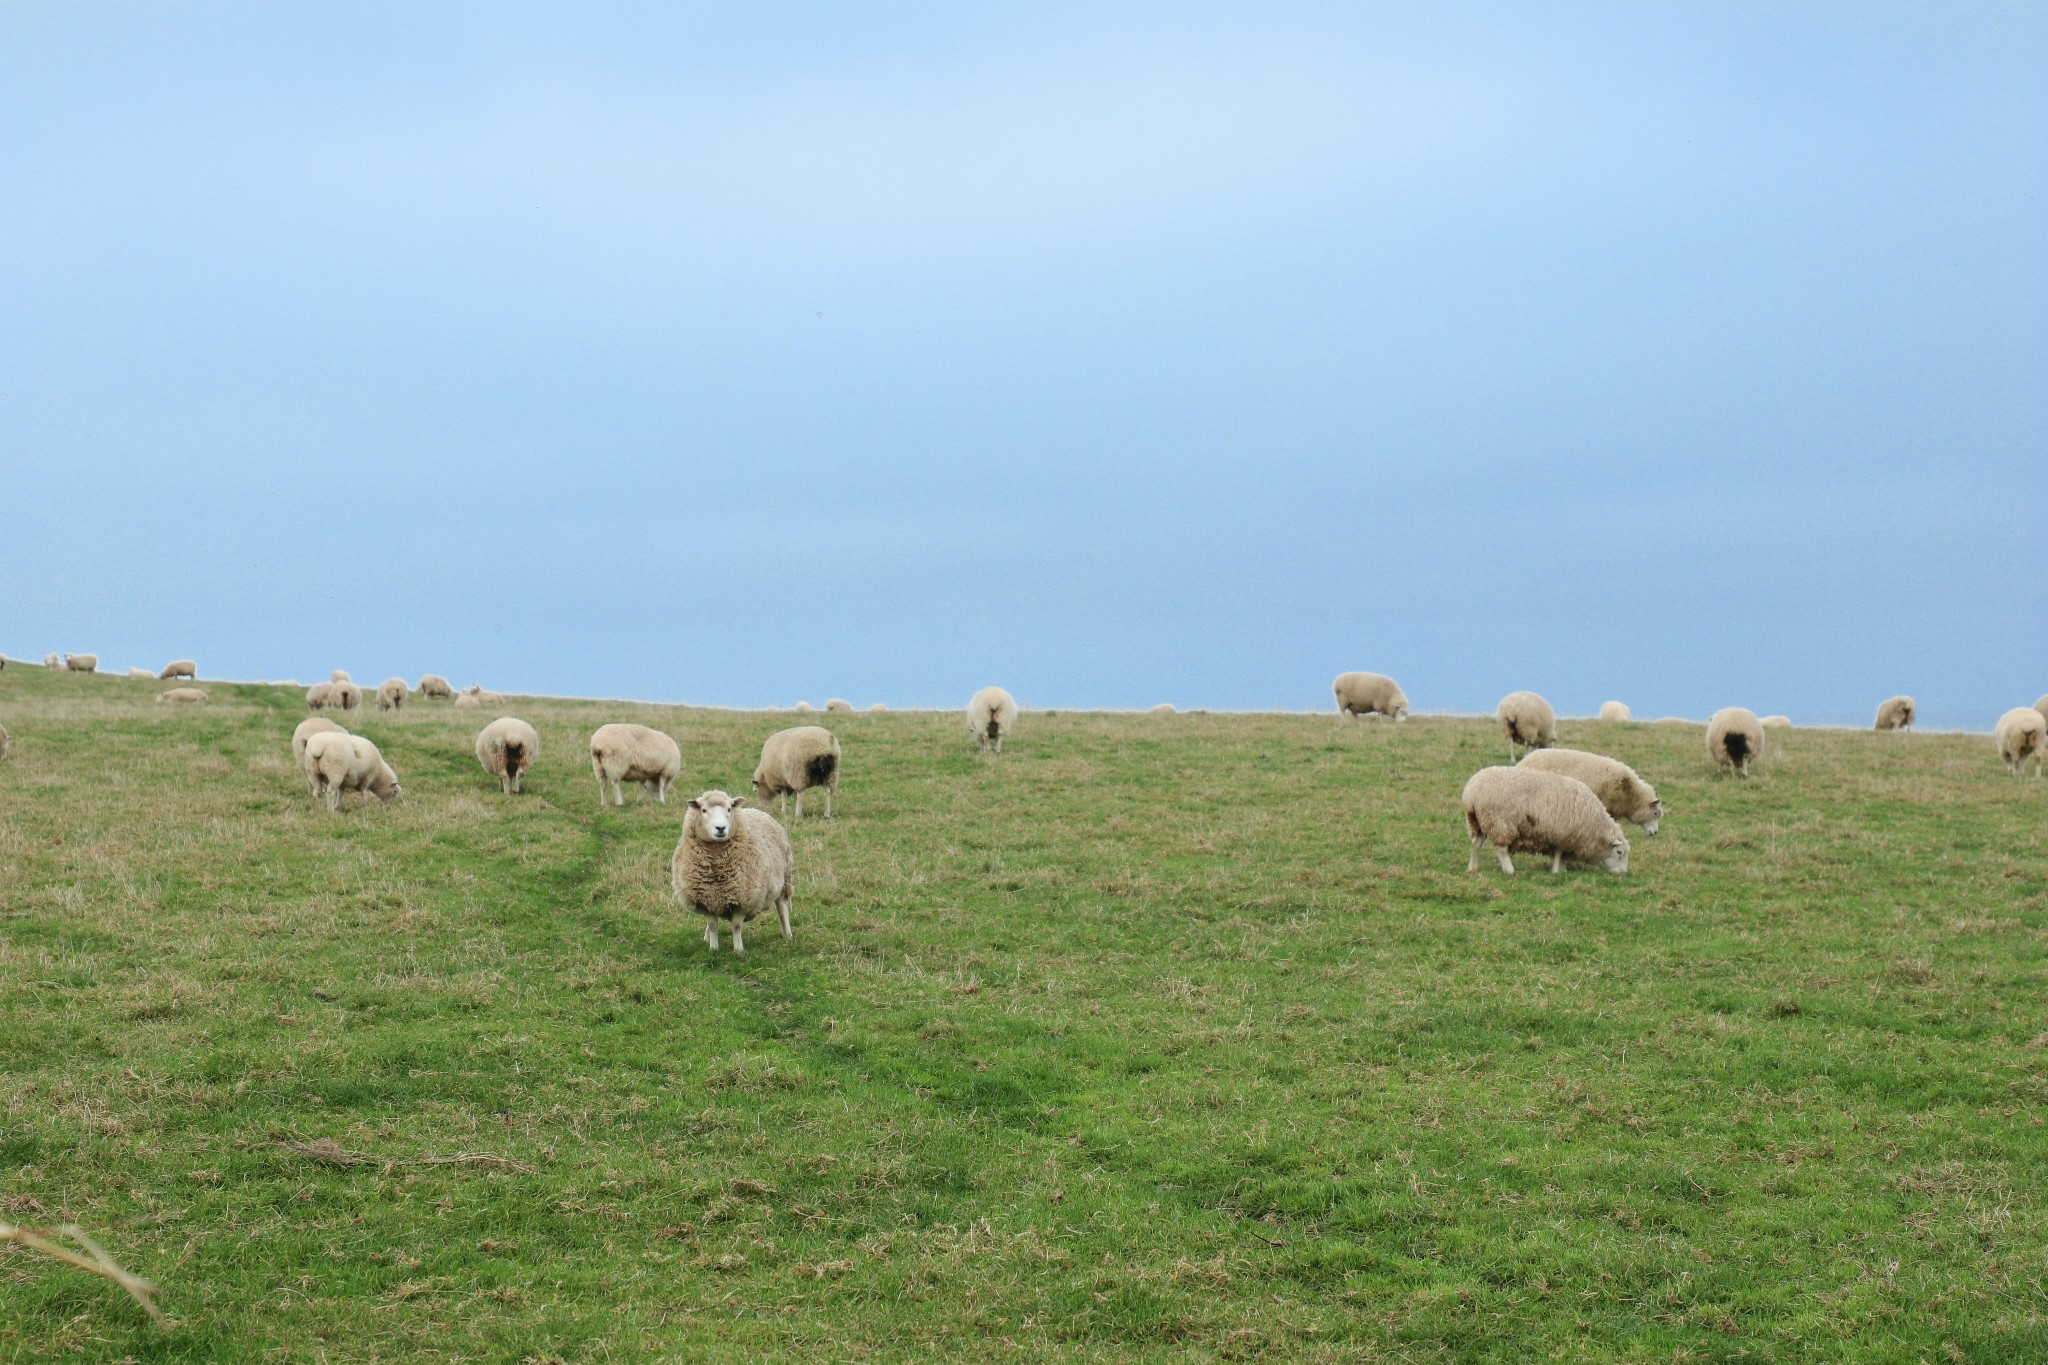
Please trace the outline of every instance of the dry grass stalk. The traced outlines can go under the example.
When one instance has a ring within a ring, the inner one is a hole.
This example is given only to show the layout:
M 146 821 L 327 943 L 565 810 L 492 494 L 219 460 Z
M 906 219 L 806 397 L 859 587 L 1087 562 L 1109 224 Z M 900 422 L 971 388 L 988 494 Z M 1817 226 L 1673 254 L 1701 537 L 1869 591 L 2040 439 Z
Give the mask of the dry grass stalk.
M 30 1248 L 58 1260 L 115 1282 L 133 1298 L 159 1327 L 168 1326 L 154 1300 L 160 1291 L 152 1283 L 124 1270 L 77 1225 L 67 1224 L 60 1227 L 57 1234 L 75 1241 L 87 1254 L 83 1255 L 27 1228 L 0 1222 L 0 1242 L 13 1242 Z

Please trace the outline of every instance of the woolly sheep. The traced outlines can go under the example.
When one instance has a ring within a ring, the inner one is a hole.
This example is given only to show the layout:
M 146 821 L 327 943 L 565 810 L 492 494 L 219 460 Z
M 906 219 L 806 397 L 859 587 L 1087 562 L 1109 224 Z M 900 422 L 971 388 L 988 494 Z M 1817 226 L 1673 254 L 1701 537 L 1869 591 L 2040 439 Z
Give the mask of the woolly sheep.
M 2033 709 L 2043 716 L 2044 721 L 2048 721 L 2048 694 L 2045 694 L 2034 703 Z
M 133 679 L 157 680 L 157 676 L 146 669 L 138 667 L 131 667 L 126 670 L 126 676 Z
M 1787 729 L 1792 728 L 1792 723 L 1789 717 L 1784 715 L 1772 715 L 1761 718 L 1759 725 L 1766 729 Z
M 976 737 L 979 750 L 985 752 L 991 749 L 997 754 L 1001 753 L 1003 739 L 1014 731 L 1017 718 L 1017 706 L 1010 694 L 1002 688 L 990 686 L 974 694 L 967 709 L 967 718 L 970 731 Z
M 504 717 L 490 723 L 480 731 L 475 742 L 475 754 L 485 770 L 499 780 L 502 794 L 519 794 L 521 779 L 537 759 L 540 739 L 531 724 L 516 718 Z
M 1502 732 L 1508 743 L 1511 761 L 1518 745 L 1525 750 L 1551 747 L 1556 741 L 1556 723 L 1554 710 L 1546 700 L 1534 692 L 1518 691 L 1503 698 L 1497 709 L 1497 718 Z
M 64 656 L 66 670 L 75 672 L 92 673 L 97 670 L 98 658 L 93 654 L 68 654 Z
M 1340 715 L 1383 714 L 1398 722 L 1406 720 L 1409 710 L 1408 700 L 1395 682 L 1387 676 L 1371 672 L 1348 672 L 1338 676 L 1333 682 L 1332 687 Z
M 402 709 L 408 698 L 408 686 L 402 678 L 392 677 L 380 684 L 376 694 L 379 711 L 390 711 Z
M 465 692 L 454 696 L 454 709 L 480 709 L 482 705 L 480 698 L 472 693 Z
M 196 662 L 189 659 L 173 660 L 157 675 L 160 681 L 180 677 L 196 680 Z
M 2044 761 L 2048 761 L 2048 722 L 2035 707 L 2017 707 L 2006 712 L 1997 723 L 1995 737 L 1998 751 L 2010 774 L 2024 773 L 2027 761 L 2031 758 L 2036 776 L 2041 776 Z
M 1472 849 L 1467 871 L 1479 871 L 1479 852 L 1485 843 L 1493 842 L 1503 872 L 1514 873 L 1510 852 L 1525 850 L 1552 855 L 1552 873 L 1561 873 L 1566 858 L 1599 863 L 1616 875 L 1627 871 L 1629 846 L 1620 828 L 1590 788 L 1575 778 L 1534 769 L 1494 766 L 1478 771 L 1465 786 L 1462 800 Z
M 204 703 L 209 699 L 206 690 L 195 687 L 181 687 L 168 690 L 156 696 L 155 701 L 159 703 L 189 704 Z
M 1901 695 L 1888 699 L 1880 705 L 1876 713 L 1874 729 L 1878 731 L 1902 730 L 1909 728 L 1914 722 L 1916 710 L 1912 697 Z
M 330 704 L 344 711 L 354 711 L 360 709 L 363 701 L 363 690 L 351 681 L 343 681 L 330 684 Z
M 831 818 L 833 796 L 839 778 L 842 752 L 838 739 L 829 731 L 819 726 L 801 726 L 780 731 L 767 738 L 751 780 L 756 802 L 764 802 L 773 796 L 781 807 L 786 806 L 786 796 L 795 795 L 794 819 L 801 819 L 802 793 L 812 788 L 823 788 L 826 818 Z
M 447 679 L 439 675 L 428 674 L 421 677 L 417 690 L 422 697 L 435 698 L 446 698 L 453 696 L 453 690 Z
M 58 670 L 62 668 L 62 662 L 58 654 L 50 653 L 45 656 L 44 663 L 47 669 Z
M 884 703 L 876 702 L 869 707 L 870 714 L 883 714 L 887 712 L 888 708 Z
M 714 789 L 688 801 L 681 835 L 671 859 L 671 885 L 679 905 L 706 918 L 706 942 L 714 953 L 719 945 L 719 925 L 722 920 L 731 928 L 733 953 L 744 955 L 742 924 L 774 908 L 786 939 L 792 936 L 791 916 L 794 858 L 789 836 L 772 815 L 746 807 L 746 800 Z
M 487 690 L 477 683 L 472 683 L 468 688 L 464 689 L 465 694 L 476 697 L 480 702 L 486 704 L 503 702 L 504 698 L 502 694 Z
M 310 770 L 315 797 L 323 797 L 331 812 L 338 812 L 345 792 L 360 791 L 374 795 L 387 804 L 402 794 L 397 776 L 383 759 L 375 744 L 364 737 L 334 731 L 314 733 L 306 742 L 305 761 Z
M 318 792 L 315 775 L 306 755 L 308 743 L 314 735 L 322 733 L 348 733 L 342 726 L 324 717 L 309 717 L 298 724 L 293 734 L 292 745 L 295 764 L 306 778 L 309 789 L 317 796 Z
M 1176 709 L 1172 703 L 1161 702 L 1150 709 L 1149 714 L 1154 716 L 1165 717 L 1177 714 Z
M 674 738 L 664 733 L 639 724 L 613 723 L 599 727 L 590 737 L 589 745 L 593 771 L 599 784 L 600 805 L 606 801 L 606 785 L 610 784 L 612 798 L 616 805 L 624 806 L 622 783 L 640 783 L 644 793 L 651 790 L 659 802 L 665 805 L 667 792 L 681 770 L 681 752 Z
M 348 670 L 337 668 L 330 672 L 330 682 L 337 684 L 353 682 Z
M 313 710 L 325 709 L 338 704 L 334 695 L 335 684 L 322 682 L 314 684 L 306 689 L 306 704 Z
M 1748 708 L 1728 707 L 1718 711 L 1710 718 L 1705 739 L 1707 752 L 1717 765 L 1717 769 L 1727 771 L 1739 778 L 1747 778 L 1750 759 L 1761 757 L 1764 750 L 1764 735 L 1757 717 Z
M 825 709 L 828 714 L 852 714 L 854 709 L 850 702 L 839 698 L 828 699 Z
M 813 713 L 814 709 L 810 703 L 800 700 L 795 705 L 793 709 L 798 713 Z
M 1627 722 L 1631 720 L 1631 711 L 1627 705 L 1617 700 L 1609 700 L 1601 704 L 1598 714 L 1600 720 L 1606 722 Z
M 1593 791 L 1605 810 L 1616 819 L 1638 824 L 1648 836 L 1656 836 L 1664 810 L 1653 786 L 1641 778 L 1630 766 L 1610 757 L 1568 748 L 1551 748 L 1529 752 L 1517 766 L 1522 769 L 1555 773 L 1577 779 Z

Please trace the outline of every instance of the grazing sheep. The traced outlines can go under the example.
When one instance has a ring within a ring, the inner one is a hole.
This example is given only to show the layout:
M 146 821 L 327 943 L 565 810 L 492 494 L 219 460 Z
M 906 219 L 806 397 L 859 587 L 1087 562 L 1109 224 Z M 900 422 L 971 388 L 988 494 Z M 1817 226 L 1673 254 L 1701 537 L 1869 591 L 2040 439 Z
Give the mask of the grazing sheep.
M 2005 713 L 1996 725 L 1995 736 L 1998 751 L 2010 774 L 2024 773 L 2027 760 L 2032 759 L 2036 776 L 2041 776 L 2044 761 L 2048 761 L 2048 722 L 2035 707 L 2016 707 Z
M 490 723 L 480 731 L 475 742 L 475 754 L 485 770 L 499 780 L 502 794 L 519 794 L 521 779 L 537 759 L 540 739 L 531 724 L 517 718 L 503 717 Z
M 831 732 L 819 726 L 802 726 L 779 731 L 765 740 L 760 758 L 751 780 L 756 802 L 775 797 L 779 808 L 787 805 L 785 797 L 795 794 L 794 819 L 801 819 L 802 794 L 810 788 L 823 788 L 826 818 L 831 818 L 833 797 L 839 777 L 842 753 L 839 741 Z
M 1574 777 L 1532 769 L 1494 766 L 1476 772 L 1463 789 L 1463 806 L 1472 849 L 1467 871 L 1479 871 L 1479 850 L 1489 841 L 1495 845 L 1502 872 L 1514 873 L 1510 852 L 1527 850 L 1552 855 L 1552 873 L 1562 872 L 1566 857 L 1600 864 L 1616 875 L 1627 871 L 1629 846 L 1620 828 L 1591 789 Z
M 419 682 L 417 690 L 422 697 L 435 698 L 447 698 L 453 696 L 453 690 L 447 679 L 439 675 L 423 675 Z
M 2034 704 L 2033 708 L 2044 717 L 2044 721 L 2048 721 L 2048 694 L 2043 694 Z
M 151 673 L 146 669 L 138 667 L 131 667 L 126 670 L 126 676 L 133 679 L 157 680 L 155 675 Z
M 1551 747 L 1556 741 L 1556 722 L 1554 710 L 1546 700 L 1534 692 L 1520 691 L 1510 694 L 1501 701 L 1497 709 L 1497 719 L 1508 744 L 1511 761 L 1516 757 L 1515 751 L 1518 744 L 1525 750 Z
M 353 682 L 348 670 L 337 668 L 330 672 L 330 682 L 338 684 Z
M 1730 772 L 1738 778 L 1747 778 L 1750 759 L 1761 757 L 1764 750 L 1764 735 L 1757 717 L 1748 708 L 1728 707 L 1718 711 L 1710 718 L 1705 739 L 1707 752 L 1717 765 L 1717 770 Z
M 1003 739 L 1014 730 L 1017 718 L 1017 706 L 1010 694 L 1002 688 L 990 686 L 974 694 L 967 709 L 967 719 L 970 731 L 976 737 L 979 751 L 1001 753 Z
M 64 656 L 66 670 L 74 672 L 93 673 L 97 670 L 98 658 L 93 654 L 68 654 Z
M 62 668 L 62 663 L 58 654 L 50 653 L 45 656 L 44 663 L 47 669 L 58 670 Z
M 314 735 L 322 733 L 348 733 L 341 725 L 323 717 L 309 717 L 296 727 L 292 739 L 292 745 L 295 764 L 305 776 L 310 791 L 318 796 L 318 790 L 315 775 L 306 755 L 307 744 Z
M 331 684 L 331 705 L 346 711 L 354 711 L 360 709 L 363 701 L 363 690 L 351 681 L 342 681 Z
M 1789 717 L 1784 715 L 1772 715 L 1761 718 L 1759 725 L 1766 729 L 1792 729 L 1792 723 Z
M 480 709 L 482 705 L 481 699 L 473 693 L 465 692 L 455 696 L 453 704 L 455 709 Z
M 1529 752 L 1520 762 L 1519 769 L 1550 772 L 1578 779 L 1591 789 L 1611 816 L 1640 825 L 1647 836 L 1657 835 L 1663 810 L 1655 789 L 1626 764 L 1606 756 L 1565 748 L 1552 748 Z
M 394 711 L 403 709 L 408 697 L 408 686 L 402 678 L 392 677 L 380 684 L 376 694 L 379 711 Z
M 789 836 L 770 814 L 746 807 L 744 799 L 713 789 L 688 802 L 681 835 L 671 859 L 671 885 L 679 905 L 706 918 L 706 942 L 714 953 L 719 945 L 719 923 L 724 920 L 731 929 L 733 953 L 744 955 L 742 924 L 774 908 L 786 939 L 791 936 L 794 855 Z
M 1604 722 L 1628 722 L 1633 717 L 1630 708 L 1625 704 L 1617 700 L 1609 700 L 1601 704 L 1597 717 Z
M 1902 730 L 1909 728 L 1914 722 L 1916 710 L 1912 697 L 1901 695 L 1889 699 L 1880 705 L 1876 714 L 1874 729 L 1878 731 Z
M 831 698 L 826 704 L 825 709 L 828 714 L 852 714 L 854 709 L 850 702 L 839 698 Z
M 398 779 L 373 742 L 363 737 L 336 731 L 315 733 L 307 739 L 304 761 L 310 769 L 315 796 L 324 798 L 330 812 L 339 812 L 344 793 L 351 791 L 367 792 L 387 804 L 402 794 Z
M 798 713 L 813 713 L 814 709 L 810 703 L 802 700 L 798 701 L 793 709 Z
M 327 709 L 338 704 L 334 695 L 335 684 L 322 682 L 308 687 L 306 691 L 306 704 L 313 710 Z
M 1161 702 L 1150 709 L 1149 714 L 1154 716 L 1165 717 L 1177 714 L 1176 709 L 1172 703 Z
M 206 690 L 195 687 L 181 687 L 168 690 L 156 696 L 155 701 L 159 703 L 189 704 L 204 703 L 209 699 Z
M 887 713 L 888 708 L 884 703 L 876 702 L 869 707 L 870 714 L 874 714 L 878 715 Z
M 160 681 L 181 677 L 196 680 L 197 674 L 195 661 L 189 659 L 173 660 L 157 675 Z
M 1342 715 L 1383 714 L 1398 722 L 1406 720 L 1409 710 L 1408 700 L 1395 682 L 1387 676 L 1371 672 L 1348 672 L 1337 676 L 1332 685 L 1338 711 Z
M 668 789 L 681 771 L 680 748 L 671 736 L 640 724 L 614 723 L 601 726 L 591 735 L 589 744 L 593 771 L 599 784 L 600 804 L 604 804 L 608 782 L 615 805 L 624 806 L 622 783 L 637 782 L 645 792 L 652 791 L 663 805 Z

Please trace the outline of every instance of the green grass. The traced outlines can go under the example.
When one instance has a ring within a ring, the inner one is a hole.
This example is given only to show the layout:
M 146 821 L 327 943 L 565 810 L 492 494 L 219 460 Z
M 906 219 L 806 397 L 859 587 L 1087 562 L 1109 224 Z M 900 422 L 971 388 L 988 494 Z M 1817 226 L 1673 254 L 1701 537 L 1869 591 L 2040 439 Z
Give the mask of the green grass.
M 416 703 L 400 720 L 362 719 L 404 780 L 404 805 L 318 809 L 290 764 L 296 691 L 215 685 L 208 708 L 151 706 L 158 685 L 13 666 L 0 673 L 0 712 L 17 750 L 0 768 L 0 1221 L 80 1224 L 162 1291 L 174 1328 L 158 1332 L 113 1285 L 0 1246 L 0 1360 L 904 1360 L 2011 1361 L 2047 1359 L 2048 1140 L 2046 783 L 2006 776 L 1985 737 L 1781 731 L 1749 784 L 1715 779 L 1695 726 L 1564 724 L 1564 741 L 1616 753 L 1657 783 L 1670 815 L 1658 839 L 1636 837 L 1629 875 L 1468 872 L 1457 793 L 1469 772 L 1502 756 L 1490 723 L 1420 718 L 1402 726 L 1315 716 L 1031 714 L 1000 760 L 980 760 L 954 715 L 833 717 L 847 754 L 836 819 L 799 826 L 795 941 L 757 931 L 747 958 L 710 954 L 666 894 L 679 808 L 599 809 L 583 743 L 597 723 L 628 718 L 668 728 L 686 755 L 679 790 L 741 789 L 762 738 L 791 717 L 514 698 L 545 749 L 525 797 L 501 798 L 469 751 L 484 714 Z M 363 1160 L 339 1166 L 294 1146 L 327 1140 Z

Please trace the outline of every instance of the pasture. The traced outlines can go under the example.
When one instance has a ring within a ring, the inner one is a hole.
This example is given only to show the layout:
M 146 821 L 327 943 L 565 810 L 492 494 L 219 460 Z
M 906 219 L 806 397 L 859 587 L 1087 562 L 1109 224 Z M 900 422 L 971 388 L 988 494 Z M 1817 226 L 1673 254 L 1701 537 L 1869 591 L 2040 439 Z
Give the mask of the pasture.
M 1504 751 L 1491 720 L 1031 712 L 999 759 L 979 758 L 957 714 L 822 715 L 846 746 L 836 819 L 798 825 L 794 941 L 757 921 L 746 958 L 710 953 L 667 896 L 680 804 L 599 808 L 584 741 L 599 723 L 635 719 L 681 741 L 679 799 L 713 786 L 742 792 L 764 736 L 796 716 L 516 697 L 480 713 L 414 700 L 401 716 L 340 718 L 378 743 L 404 782 L 403 804 L 319 808 L 290 763 L 300 691 L 209 683 L 206 707 L 152 706 L 156 683 L 12 667 L 0 673 L 0 714 L 16 750 L 0 767 L 0 1222 L 78 1225 L 163 1292 L 164 1331 L 111 1284 L 0 1245 L 0 1361 L 935 1361 L 2008 1361 L 2048 1359 L 2048 1000 L 2048 783 L 2007 777 L 1985 736 L 1777 730 L 1748 784 L 1714 778 L 1697 726 L 1562 721 L 1560 742 L 1615 754 L 1657 785 L 1669 815 L 1654 840 L 1630 826 L 1631 872 L 1467 872 L 1459 788 Z M 531 720 L 544 749 L 522 797 L 502 797 L 470 753 L 476 728 L 499 713 Z

